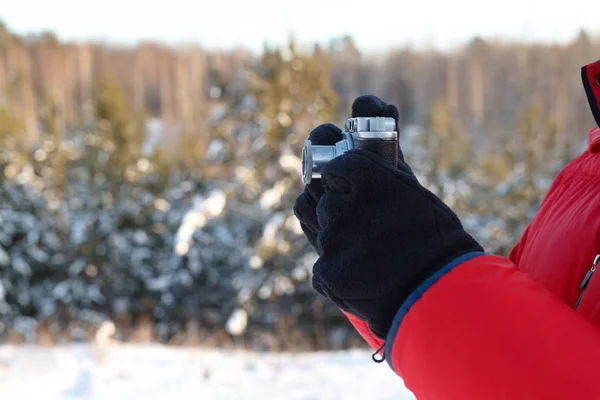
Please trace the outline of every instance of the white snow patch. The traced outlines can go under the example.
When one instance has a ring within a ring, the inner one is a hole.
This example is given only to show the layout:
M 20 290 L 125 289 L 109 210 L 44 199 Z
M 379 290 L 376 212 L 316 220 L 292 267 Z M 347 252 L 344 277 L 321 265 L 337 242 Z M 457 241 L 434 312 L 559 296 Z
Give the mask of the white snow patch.
M 248 315 L 244 309 L 236 309 L 230 316 L 227 322 L 226 327 L 227 331 L 232 335 L 237 336 L 241 335 L 245 330 L 247 326 L 248 319 Z
M 164 123 L 159 119 L 153 118 L 146 122 L 146 137 L 145 141 L 142 146 L 142 154 L 146 155 L 150 155 L 163 137 L 164 137 L 165 131 Z
M 198 196 L 194 199 L 194 203 L 191 209 L 184 215 L 183 220 L 176 234 L 175 243 L 175 252 L 180 256 L 187 254 L 192 244 L 192 237 L 196 230 L 203 228 L 209 220 L 217 217 L 222 214 L 226 204 L 226 196 L 224 192 L 220 190 L 213 190 L 206 199 Z
M 95 337 L 95 343 L 101 346 L 105 346 L 112 343 L 112 338 L 116 331 L 116 327 L 112 321 L 107 320 L 102 323 L 96 332 Z
M 386 364 L 374 364 L 368 351 L 361 350 L 329 353 L 325 352 L 298 354 L 260 354 L 251 352 L 210 350 L 166 347 L 155 345 L 113 345 L 99 352 L 95 345 L 75 345 L 50 348 L 0 345 L 0 398 L 26 400 L 65 400 L 69 399 L 106 400 L 204 399 L 209 400 L 339 400 L 344 399 L 403 400 L 415 398 Z
M 279 157 L 279 163 L 283 170 L 290 172 L 301 173 L 302 167 L 302 159 L 296 155 L 292 154 L 285 154 Z
M 221 140 L 217 139 L 210 141 L 209 146 L 207 152 L 207 159 L 212 160 L 218 160 L 224 151 L 225 149 L 225 143 Z
M 203 206 L 206 214 L 208 218 L 214 218 L 220 215 L 223 211 L 225 207 L 226 203 L 226 196 L 224 192 L 220 190 L 215 190 L 210 193 L 208 198 L 203 202 Z
M 257 255 L 253 255 L 250 259 L 249 262 L 250 266 L 254 269 L 258 269 L 262 268 L 263 264 L 263 259 Z
M 263 194 L 260 199 L 260 204 L 262 209 L 268 210 L 277 207 L 281 204 L 281 200 L 287 190 L 287 186 L 285 181 L 280 181 L 275 184 L 273 188 L 266 190 Z

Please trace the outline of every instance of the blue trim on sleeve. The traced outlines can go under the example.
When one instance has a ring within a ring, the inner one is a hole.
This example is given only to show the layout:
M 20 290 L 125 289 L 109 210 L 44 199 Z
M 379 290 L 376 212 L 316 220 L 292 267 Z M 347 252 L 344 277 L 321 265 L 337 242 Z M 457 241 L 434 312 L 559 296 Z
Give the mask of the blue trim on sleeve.
M 385 349 L 385 357 L 387 362 L 392 369 L 393 370 L 391 355 L 395 337 L 403 319 L 410 309 L 421 297 L 428 289 L 447 273 L 459 265 L 476 257 L 489 254 L 484 252 L 471 252 L 457 258 L 448 263 L 425 281 L 413 292 L 408 297 L 396 314 L 386 338 Z

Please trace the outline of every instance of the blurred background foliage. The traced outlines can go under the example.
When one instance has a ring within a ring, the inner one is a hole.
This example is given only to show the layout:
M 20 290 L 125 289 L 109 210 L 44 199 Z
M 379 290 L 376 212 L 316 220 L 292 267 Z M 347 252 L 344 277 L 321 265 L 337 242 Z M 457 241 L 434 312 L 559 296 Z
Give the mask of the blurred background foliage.
M 198 47 L 169 47 L 151 42 L 123 48 L 96 43 L 62 43 L 51 33 L 18 37 L 0 24 L 0 341 L 55 343 L 89 339 L 102 321 L 114 321 L 120 341 L 159 341 L 179 345 L 238 346 L 267 350 L 337 349 L 363 345 L 339 311 L 314 293 L 310 286 L 311 267 L 316 258 L 290 209 L 301 188 L 299 155 L 304 141 L 312 129 L 322 122 L 343 123 L 356 96 L 371 93 L 400 107 L 401 142 L 407 159 L 423 183 L 457 211 L 469 231 L 491 252 L 507 254 L 519 238 L 558 171 L 586 146 L 587 132 L 594 124 L 580 82 L 580 68 L 600 53 L 600 41 L 583 32 L 567 46 L 491 42 L 476 38 L 451 53 L 402 48 L 369 57 L 360 53 L 350 37 L 335 38 L 325 47 L 300 45 L 291 39 L 285 48 L 264 47 L 262 53 L 207 51 Z

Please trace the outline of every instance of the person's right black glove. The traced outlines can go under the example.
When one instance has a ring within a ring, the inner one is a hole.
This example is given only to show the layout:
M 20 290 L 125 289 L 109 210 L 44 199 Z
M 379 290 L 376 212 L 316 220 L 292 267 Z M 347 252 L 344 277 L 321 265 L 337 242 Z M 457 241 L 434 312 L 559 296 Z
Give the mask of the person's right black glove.
M 372 332 L 381 339 L 385 337 L 397 312 L 407 297 L 429 277 L 456 258 L 472 252 L 483 252 L 482 247 L 465 231 L 455 213 L 437 197 L 421 185 L 409 169 L 401 165 L 397 168 L 388 165 L 381 157 L 363 150 L 352 150 L 330 161 L 322 173 L 323 194 L 318 202 L 316 211 L 319 228 L 317 239 L 320 256 L 313 269 L 313 287 L 343 310 L 367 322 Z

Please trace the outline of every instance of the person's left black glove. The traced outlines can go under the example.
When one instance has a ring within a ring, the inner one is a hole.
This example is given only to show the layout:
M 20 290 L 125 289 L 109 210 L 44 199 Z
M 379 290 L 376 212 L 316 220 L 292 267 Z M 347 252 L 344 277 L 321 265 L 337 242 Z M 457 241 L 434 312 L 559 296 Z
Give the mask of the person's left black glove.
M 299 221 L 302 229 L 305 235 L 316 252 L 319 253 L 316 240 L 319 230 L 316 213 L 317 204 L 319 200 L 324 193 L 323 187 L 321 183 L 321 179 L 312 179 L 310 183 L 306 185 L 300 196 L 296 199 L 293 210 L 296 217 Z M 332 124 L 323 124 L 314 129 L 310 134 L 309 138 L 314 145 L 333 145 L 342 139 L 342 134 L 340 129 L 336 126 Z
M 300 223 L 302 230 L 312 246 L 319 255 L 320 253 L 317 243 L 317 236 L 320 230 L 316 214 L 316 210 L 319 200 L 324 193 L 324 190 L 320 179 L 313 179 L 304 189 L 300 196 L 296 200 L 294 206 L 293 211 Z M 396 106 L 385 102 L 373 95 L 363 95 L 355 99 L 352 106 L 352 117 L 382 117 L 393 118 L 396 122 L 396 130 L 398 130 L 399 114 Z M 330 123 L 321 125 L 316 128 L 310 133 L 309 138 L 314 145 L 333 145 L 342 139 L 341 129 Z M 410 170 L 410 168 L 405 162 L 401 149 L 399 149 L 398 160 L 399 167 Z

